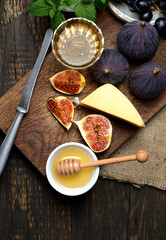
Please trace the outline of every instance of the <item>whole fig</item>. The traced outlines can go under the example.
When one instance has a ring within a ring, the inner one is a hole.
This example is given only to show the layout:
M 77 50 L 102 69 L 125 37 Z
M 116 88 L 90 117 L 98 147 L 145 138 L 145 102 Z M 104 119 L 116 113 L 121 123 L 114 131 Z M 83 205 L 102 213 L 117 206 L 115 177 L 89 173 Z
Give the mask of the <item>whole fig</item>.
M 166 69 L 157 63 L 153 62 L 148 62 L 138 67 L 130 74 L 129 79 L 129 86 L 133 93 L 137 96 L 141 98 L 148 99 L 154 98 L 160 95 L 166 85 Z
M 117 39 L 117 44 L 120 52 L 126 57 L 131 60 L 138 61 L 142 61 L 146 60 L 154 55 L 158 47 L 159 41 L 159 36 L 157 31 L 155 27 L 150 24 L 150 23 L 142 21 L 133 21 L 127 23 L 123 26 L 118 34 Z
M 111 49 L 105 49 L 102 54 L 99 60 L 94 64 L 93 68 L 93 72 L 94 80 L 101 84 L 110 83 L 114 85 L 116 85 L 122 82 L 126 77 L 128 73 L 129 69 L 129 64 L 127 59 L 119 52 L 115 50 Z

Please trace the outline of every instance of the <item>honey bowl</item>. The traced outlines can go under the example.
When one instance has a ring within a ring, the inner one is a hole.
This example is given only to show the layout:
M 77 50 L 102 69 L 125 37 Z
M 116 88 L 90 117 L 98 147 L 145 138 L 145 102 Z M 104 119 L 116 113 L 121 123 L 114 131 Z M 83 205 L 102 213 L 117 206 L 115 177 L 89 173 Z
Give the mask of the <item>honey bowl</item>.
M 52 43 L 52 50 L 57 60 L 63 65 L 70 68 L 78 69 L 82 69 L 87 68 L 93 65 L 100 57 L 103 51 L 104 45 L 104 38 L 100 28 L 92 21 L 88 20 L 84 18 L 71 18 L 63 22 L 62 22 L 54 32 Z
M 55 190 L 64 195 L 71 196 L 77 196 L 82 194 L 88 191 L 93 187 L 97 180 L 99 175 L 99 167 L 91 167 L 82 169 L 81 172 L 71 176 L 62 176 L 58 175 L 56 168 L 57 163 L 62 160 L 64 160 L 67 158 L 74 158 L 79 159 L 80 163 L 81 162 L 97 161 L 98 160 L 96 156 L 92 150 L 88 147 L 83 144 L 74 142 L 68 142 L 70 143 L 65 143 L 61 145 L 54 149 L 48 158 L 46 165 L 46 175 L 48 180 L 50 184 Z

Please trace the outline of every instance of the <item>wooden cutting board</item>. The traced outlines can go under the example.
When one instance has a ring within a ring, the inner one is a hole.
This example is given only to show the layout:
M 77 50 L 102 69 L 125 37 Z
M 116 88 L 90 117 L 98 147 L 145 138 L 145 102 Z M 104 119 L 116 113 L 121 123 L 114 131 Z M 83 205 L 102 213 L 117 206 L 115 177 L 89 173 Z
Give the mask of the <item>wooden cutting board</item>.
M 74 125 L 67 131 L 57 122 L 48 110 L 46 106 L 47 98 L 58 93 L 52 87 L 48 79 L 57 72 L 67 69 L 56 61 L 54 56 L 51 52 L 46 58 L 43 65 L 37 80 L 31 102 L 29 111 L 23 119 L 17 136 L 15 142 L 15 144 L 29 160 L 44 176 L 45 174 L 45 167 L 47 159 L 52 150 L 63 143 L 72 141 L 76 142 L 85 143 L 81 136 L 79 131 L 75 125 Z M 17 106 L 30 73 L 30 71 L 0 99 L 0 129 L 6 134 L 15 116 Z M 145 122 L 146 122 L 160 109 L 166 104 L 166 93 L 165 91 L 157 98 L 153 100 L 140 100 L 131 93 L 128 87 L 127 79 L 122 83 L 118 87 L 131 101 L 137 109 Z M 103 33 L 105 40 L 105 49 L 108 48 L 117 49 L 116 42 L 116 38 L 119 31 L 123 24 L 107 10 L 97 14 L 97 23 Z M 113 124 L 113 137 L 111 147 L 104 152 L 97 155 L 99 159 L 108 157 L 123 143 L 138 130 L 140 129 L 130 124 L 114 118 L 110 116 L 107 116 Z M 99 86 L 94 80 L 92 76 L 92 69 L 88 69 L 80 71 L 86 77 L 86 88 L 77 96 L 81 100 Z M 166 68 L 166 42 L 161 39 L 159 47 L 155 55 L 152 60 L 158 62 Z M 89 110 L 82 107 L 75 112 L 75 119 L 78 120 L 91 113 L 96 113 L 95 111 Z M 130 72 L 139 65 L 130 64 Z M 72 99 L 76 96 L 71 96 L 70 99 Z M 132 153 L 132 152 L 129 148 L 129 152 Z

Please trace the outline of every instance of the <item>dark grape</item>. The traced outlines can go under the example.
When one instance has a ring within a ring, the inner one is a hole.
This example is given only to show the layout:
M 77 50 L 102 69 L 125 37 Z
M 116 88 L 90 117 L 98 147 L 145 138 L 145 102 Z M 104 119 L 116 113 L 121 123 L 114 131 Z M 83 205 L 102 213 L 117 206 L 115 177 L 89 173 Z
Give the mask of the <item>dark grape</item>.
M 157 20 L 156 18 L 155 25 L 155 26 L 159 34 L 165 37 L 166 37 L 166 19 L 164 18 L 158 18 Z
M 130 10 L 132 11 L 136 11 L 137 10 L 136 7 L 136 2 L 139 0 L 130 0 Z
M 146 12 L 150 9 L 151 5 L 151 2 L 148 0 L 138 0 L 136 3 L 136 7 L 138 10 L 138 11 L 142 12 Z
M 148 22 L 152 19 L 153 15 L 151 11 L 146 12 L 140 13 L 140 20 Z

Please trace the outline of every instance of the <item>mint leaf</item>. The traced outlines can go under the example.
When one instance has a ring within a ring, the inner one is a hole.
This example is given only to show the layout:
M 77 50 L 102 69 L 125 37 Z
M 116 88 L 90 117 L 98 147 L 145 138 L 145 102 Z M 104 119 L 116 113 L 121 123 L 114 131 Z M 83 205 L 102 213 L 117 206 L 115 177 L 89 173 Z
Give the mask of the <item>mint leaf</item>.
M 94 3 L 87 3 L 81 2 L 77 4 L 74 8 L 74 12 L 77 17 L 81 17 L 86 18 L 90 20 L 95 21 L 96 19 L 96 11 Z
M 104 5 L 106 2 L 106 0 L 100 0 Z
M 58 11 L 59 12 L 56 12 L 54 16 L 51 20 L 51 26 L 54 31 L 62 22 L 66 20 L 64 14 Z
M 53 9 L 52 8 L 49 12 L 49 15 L 51 19 L 53 18 L 55 14 L 55 10 Z
M 74 4 L 78 2 L 80 0 L 66 0 L 66 2 L 68 5 L 69 6 Z
M 91 0 L 82 0 L 82 2 L 87 3 L 91 3 L 93 1 Z
M 102 2 L 104 0 L 95 0 L 94 3 L 97 9 L 101 10 L 101 11 L 106 9 L 108 2 L 107 4 L 107 0 L 104 5 Z
M 37 16 L 48 16 L 50 8 L 45 2 L 44 0 L 38 0 L 33 3 L 31 5 L 29 9 L 29 11 L 32 15 Z
M 65 10 L 69 7 L 66 2 L 63 2 L 58 8 L 59 11 L 61 11 Z
M 44 0 L 44 1 L 48 6 L 52 7 L 54 4 L 55 3 L 51 0 Z
M 60 0 L 59 1 L 55 0 L 52 0 L 52 1 L 55 5 L 58 1 L 58 4 L 60 4 Z

